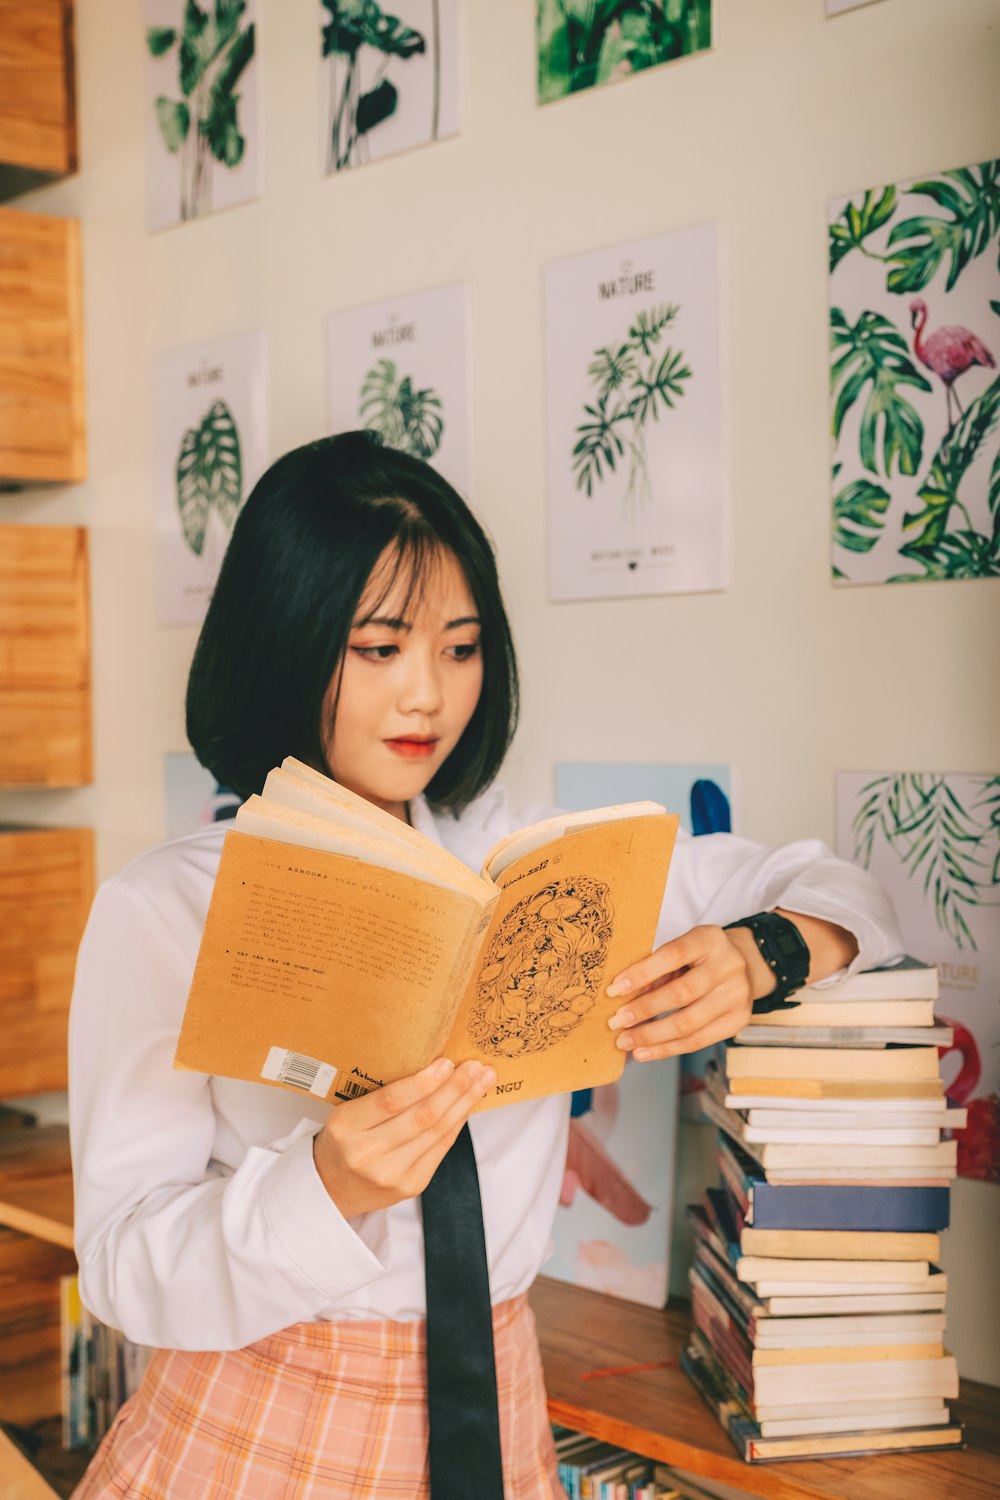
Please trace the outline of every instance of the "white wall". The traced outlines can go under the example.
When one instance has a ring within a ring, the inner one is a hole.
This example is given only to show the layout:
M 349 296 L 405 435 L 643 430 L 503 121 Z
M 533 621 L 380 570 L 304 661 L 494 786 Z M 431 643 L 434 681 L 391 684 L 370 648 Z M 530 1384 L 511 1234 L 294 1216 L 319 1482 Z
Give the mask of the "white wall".
M 833 832 L 833 778 L 837 768 L 997 769 L 1000 708 L 986 646 L 1000 619 L 1000 584 L 981 581 L 833 590 L 829 576 L 826 205 L 832 195 L 980 160 L 999 150 L 1000 29 L 993 0 L 885 0 L 827 23 L 822 0 L 716 0 L 716 51 L 542 109 L 534 105 L 534 9 L 529 0 L 466 0 L 466 127 L 459 138 L 334 179 L 319 176 L 317 10 L 313 0 L 261 0 L 260 46 L 265 186 L 260 201 L 153 237 L 146 234 L 143 7 L 114 0 L 77 0 L 81 175 L 19 202 L 22 207 L 83 217 L 90 480 L 80 487 L 0 497 L 0 520 L 85 523 L 92 535 L 96 783 L 82 792 L 0 795 L 0 820 L 95 824 L 102 876 L 163 835 L 163 752 L 184 748 L 183 690 L 195 632 L 154 626 L 150 358 L 161 349 L 263 325 L 269 339 L 274 454 L 324 432 L 323 316 L 330 310 L 462 278 L 473 290 L 475 502 L 497 540 L 523 660 L 526 715 L 508 770 L 518 793 L 548 798 L 552 762 L 567 758 L 730 761 L 738 772 L 740 831 L 768 842 Z M 732 587 L 723 594 L 556 606 L 546 603 L 541 267 L 548 258 L 707 220 L 720 224 L 727 445 L 732 497 Z M 954 1290 L 953 1339 L 967 1373 L 1000 1382 L 1000 1327 L 984 1320 L 985 1260 L 995 1257 L 1000 1191 L 965 1182 L 955 1189 L 956 1245 L 968 1246 Z

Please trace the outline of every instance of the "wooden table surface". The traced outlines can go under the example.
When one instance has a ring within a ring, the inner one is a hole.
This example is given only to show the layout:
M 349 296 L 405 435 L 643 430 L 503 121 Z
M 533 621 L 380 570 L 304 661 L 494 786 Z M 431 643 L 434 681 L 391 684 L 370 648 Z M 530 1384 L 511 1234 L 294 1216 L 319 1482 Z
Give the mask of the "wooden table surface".
M 997 1500 L 1000 1495 L 1000 1389 L 962 1381 L 960 1401 L 951 1405 L 952 1416 L 966 1425 L 966 1450 L 745 1465 L 723 1430 L 678 1365 L 690 1325 L 687 1308 L 658 1311 L 543 1278 L 537 1281 L 530 1298 L 538 1324 L 551 1420 L 767 1500 Z M 582 1378 L 588 1371 L 666 1360 L 666 1367 L 643 1372 Z

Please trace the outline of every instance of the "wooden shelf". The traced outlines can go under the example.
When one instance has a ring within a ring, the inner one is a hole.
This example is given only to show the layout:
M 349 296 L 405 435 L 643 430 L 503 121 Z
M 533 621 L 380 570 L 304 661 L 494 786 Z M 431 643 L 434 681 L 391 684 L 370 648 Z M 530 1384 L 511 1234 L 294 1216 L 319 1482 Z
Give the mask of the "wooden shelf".
M 1 1133 L 0 1138 L 0 1224 L 66 1249 L 73 1248 L 73 1195 L 69 1135 L 65 1126 L 53 1125 Z
M 0 198 L 6 198 L 52 179 L 77 171 L 77 145 L 74 70 L 73 9 L 71 0 L 0 0 Z
M 743 1464 L 722 1429 L 678 1366 L 690 1326 L 687 1309 L 652 1310 L 540 1277 L 530 1299 L 537 1320 L 551 1420 L 766 1500 L 975 1500 L 996 1500 L 1000 1492 L 1000 1390 L 966 1381 L 952 1413 L 966 1425 L 967 1450 L 759 1465 Z M 666 1367 L 629 1374 L 582 1378 L 588 1371 L 666 1360 Z
M 37 525 L 0 525 L 0 787 L 66 787 L 86 784 L 92 779 L 88 547 L 86 531 L 81 527 Z
M 0 483 L 8 488 L 33 483 L 79 482 L 86 477 L 80 227 L 76 220 L 0 208 Z
M 66 1089 L 67 1083 L 67 1026 L 76 954 L 94 892 L 94 841 L 91 829 L 0 830 L 0 1033 L 5 1041 L 0 1056 L 0 1097 Z
M 59 1418 L 51 1418 L 22 1430 L 5 1431 L 0 1426 L 0 1500 L 68 1500 L 81 1480 L 92 1455 L 88 1450 L 65 1451 L 61 1445 L 61 1423 Z

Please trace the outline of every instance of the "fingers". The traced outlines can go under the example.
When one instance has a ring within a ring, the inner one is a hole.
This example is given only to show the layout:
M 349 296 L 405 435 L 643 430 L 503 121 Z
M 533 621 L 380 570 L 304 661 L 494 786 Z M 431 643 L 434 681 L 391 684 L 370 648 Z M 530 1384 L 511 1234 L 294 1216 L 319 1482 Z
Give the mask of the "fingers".
M 657 983 L 667 975 L 682 969 L 698 960 L 704 954 L 705 940 L 699 935 L 722 929 L 695 928 L 688 933 L 662 945 L 647 957 L 635 963 L 619 973 L 608 987 L 607 994 L 613 998 L 633 994 L 643 987 Z
M 733 983 L 747 985 L 746 963 L 741 953 L 721 928 L 708 926 L 696 929 L 654 951 L 649 957 L 625 971 L 609 988 L 609 993 L 620 992 L 626 979 L 630 985 L 629 996 L 609 1020 L 611 1030 L 624 1030 L 661 1013 L 691 1005 L 717 987 Z M 686 966 L 679 973 L 676 961 L 679 954 L 687 954 Z M 654 982 L 658 971 L 661 982 Z
M 372 1126 L 398 1116 L 435 1092 L 455 1071 L 454 1063 L 448 1058 L 438 1058 L 417 1073 L 393 1082 L 341 1107 L 352 1111 L 354 1120 L 362 1126 Z
M 751 1002 L 741 998 L 737 991 L 726 993 L 712 993 L 679 1012 L 648 1022 L 622 1034 L 618 1044 L 639 1062 L 692 1052 L 704 1045 L 729 1038 L 750 1020 Z

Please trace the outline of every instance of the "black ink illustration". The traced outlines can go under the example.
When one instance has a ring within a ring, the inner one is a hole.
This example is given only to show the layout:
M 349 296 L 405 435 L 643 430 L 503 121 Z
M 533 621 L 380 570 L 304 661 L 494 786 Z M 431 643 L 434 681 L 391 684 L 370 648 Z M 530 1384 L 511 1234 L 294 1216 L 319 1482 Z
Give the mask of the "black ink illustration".
M 495 1057 L 510 1059 L 544 1051 L 568 1035 L 591 1009 L 598 995 L 612 931 L 613 913 L 606 884 L 588 877 L 552 881 L 531 897 L 515 905 L 498 928 L 487 951 L 470 1024 L 470 1037 L 480 1050 Z

